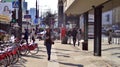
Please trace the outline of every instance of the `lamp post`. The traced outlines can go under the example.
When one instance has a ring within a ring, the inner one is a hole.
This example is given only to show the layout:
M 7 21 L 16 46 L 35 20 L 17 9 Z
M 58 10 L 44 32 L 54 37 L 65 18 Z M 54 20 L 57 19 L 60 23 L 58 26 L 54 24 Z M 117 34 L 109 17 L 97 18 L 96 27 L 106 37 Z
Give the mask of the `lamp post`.
M 21 39 L 22 33 L 22 0 L 17 0 L 19 1 L 19 5 L 18 16 L 18 25 L 21 27 L 19 29 L 20 33 L 18 33 L 18 38 Z
M 38 7 L 37 0 L 36 1 L 36 14 L 35 19 L 37 20 L 36 23 L 37 21 L 36 28 L 36 33 L 38 30 L 38 23 L 39 11 Z

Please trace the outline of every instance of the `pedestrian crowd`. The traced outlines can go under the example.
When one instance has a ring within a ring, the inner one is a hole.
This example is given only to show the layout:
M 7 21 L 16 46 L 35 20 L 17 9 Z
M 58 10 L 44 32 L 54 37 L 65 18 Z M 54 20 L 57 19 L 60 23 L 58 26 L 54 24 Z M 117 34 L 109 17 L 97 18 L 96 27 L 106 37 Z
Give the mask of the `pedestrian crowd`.
M 82 36 L 81 35 L 82 35 L 82 32 L 81 29 L 73 28 L 73 29 L 70 29 L 68 30 L 66 35 L 67 35 L 67 39 L 69 40 L 67 42 L 68 44 L 72 44 L 72 41 L 73 41 L 73 44 L 75 46 L 76 45 L 76 42 L 77 42 L 78 46 L 80 45 L 80 40 L 82 39 Z M 77 41 L 78 41 L 78 42 Z

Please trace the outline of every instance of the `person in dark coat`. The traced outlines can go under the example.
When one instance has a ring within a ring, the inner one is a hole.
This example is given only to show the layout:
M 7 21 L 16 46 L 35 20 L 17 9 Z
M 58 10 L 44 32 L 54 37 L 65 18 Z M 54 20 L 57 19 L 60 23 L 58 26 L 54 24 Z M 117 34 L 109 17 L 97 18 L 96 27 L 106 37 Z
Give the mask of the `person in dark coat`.
M 72 34 L 73 40 L 73 44 L 75 47 L 76 41 L 77 32 L 76 28 L 73 28 Z
M 112 42 L 112 32 L 113 32 L 111 28 L 108 32 L 108 43 L 111 44 Z
M 50 60 L 51 56 L 51 49 L 52 45 L 51 32 L 49 28 L 46 30 L 45 39 L 44 45 L 46 46 L 48 57 L 48 62 Z
M 24 38 L 25 39 L 27 44 L 28 44 L 28 38 L 29 34 L 27 29 L 25 29 Z

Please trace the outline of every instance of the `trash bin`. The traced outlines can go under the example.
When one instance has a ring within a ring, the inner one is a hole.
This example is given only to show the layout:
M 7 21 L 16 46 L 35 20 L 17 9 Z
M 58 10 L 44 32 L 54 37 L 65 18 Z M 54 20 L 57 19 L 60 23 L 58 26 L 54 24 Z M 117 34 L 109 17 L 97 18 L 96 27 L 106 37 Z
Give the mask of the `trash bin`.
M 82 45 L 82 50 L 88 50 L 88 43 L 87 42 L 83 42 Z
M 68 39 L 66 35 L 62 40 L 62 44 L 67 44 Z

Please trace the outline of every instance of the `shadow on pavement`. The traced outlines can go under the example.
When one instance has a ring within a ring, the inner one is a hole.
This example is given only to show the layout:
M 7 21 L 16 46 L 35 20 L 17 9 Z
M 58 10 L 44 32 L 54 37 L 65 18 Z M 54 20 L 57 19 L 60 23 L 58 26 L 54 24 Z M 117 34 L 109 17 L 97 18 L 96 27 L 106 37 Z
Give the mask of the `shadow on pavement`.
M 117 57 L 120 58 L 120 56 Z
M 110 48 L 104 49 L 101 51 L 106 51 L 114 49 L 116 49 L 120 50 L 120 47 L 114 47 Z
M 27 61 L 27 60 L 23 58 L 20 58 L 18 62 L 15 64 L 10 65 L 9 67 L 27 67 L 24 65 Z
M 105 49 L 101 50 L 103 51 L 107 51 L 116 49 L 120 51 L 120 48 L 120 47 L 114 47 Z M 115 52 L 110 55 L 114 55 L 119 58 L 120 58 L 120 52 L 119 53 L 117 52 L 118 53 Z M 119 55 L 119 56 L 118 57 L 118 55 Z
M 53 48 L 52 49 L 64 51 L 73 51 L 71 50 L 63 49 Z
M 59 56 L 69 58 L 71 57 L 67 55 L 56 55 Z
M 62 62 L 58 62 L 61 64 L 63 64 L 69 66 L 74 66 L 79 67 L 83 67 L 83 65 L 79 64 L 68 63 Z
M 119 56 L 116 57 L 120 58 L 120 57 L 120 53 L 114 53 L 111 55 L 119 55 Z
M 38 59 L 45 59 L 40 57 L 42 56 L 43 57 L 46 55 L 26 55 L 23 57 L 30 57 Z
M 56 62 L 60 64 L 66 65 L 67 67 L 71 66 L 69 67 L 85 67 L 83 65 L 79 64 L 70 63 L 64 62 L 53 60 L 49 61 L 52 62 Z

